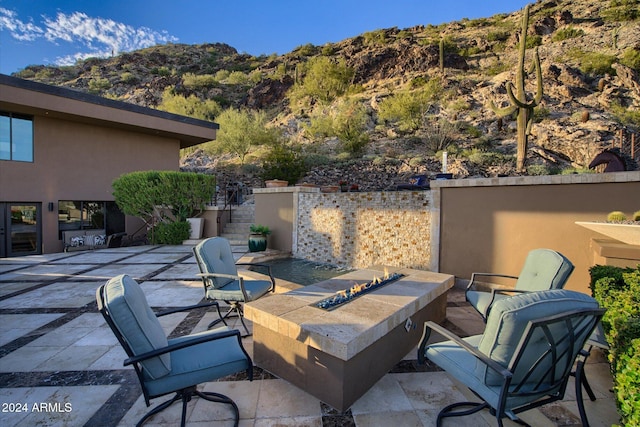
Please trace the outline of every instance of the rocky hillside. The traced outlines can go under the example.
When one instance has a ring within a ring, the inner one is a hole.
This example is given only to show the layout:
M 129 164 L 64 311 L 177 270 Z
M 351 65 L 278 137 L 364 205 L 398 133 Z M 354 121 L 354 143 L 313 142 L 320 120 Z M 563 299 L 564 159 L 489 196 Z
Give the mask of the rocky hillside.
M 325 185 L 340 180 L 360 183 L 361 188 L 385 188 L 415 172 L 434 174 L 440 171 L 441 149 L 449 150 L 449 169 L 456 177 L 508 175 L 515 174 L 515 118 L 499 118 L 489 105 L 492 100 L 499 106 L 508 106 L 506 82 L 514 82 L 522 12 L 432 26 L 382 29 L 324 46 L 303 45 L 288 54 L 256 57 L 240 53 L 225 44 L 184 45 L 174 44 L 158 46 L 105 59 L 90 59 L 69 67 L 30 66 L 14 75 L 90 92 L 153 108 L 162 104 L 164 90 L 170 87 L 175 95 L 215 101 L 222 107 L 241 107 L 266 111 L 273 125 L 278 127 L 291 143 L 302 145 L 314 160 L 308 162 L 311 171 L 301 180 Z M 640 9 L 639 0 L 540 0 L 532 4 L 527 42 L 538 48 L 542 69 L 544 97 L 535 111 L 527 160 L 529 175 L 585 168 L 598 152 L 620 142 L 620 135 L 637 132 L 640 125 Z M 327 103 L 308 102 L 305 108 L 291 104 L 286 92 L 304 79 L 304 63 L 320 56 L 343 62 L 353 72 L 347 93 Z M 313 117 L 338 110 L 347 98 L 365 108 L 367 145 L 360 154 L 347 156 L 337 137 L 316 138 L 304 131 Z M 425 119 L 413 130 L 400 129 L 396 123 L 380 120 L 380 105 L 393 94 L 414 92 L 437 80 L 440 87 L 437 97 L 424 106 Z M 184 157 L 185 168 L 220 173 L 233 158 L 199 151 Z M 244 167 L 242 181 L 256 185 L 261 158 L 257 154 L 246 159 L 257 167 Z M 536 90 L 534 74 L 528 76 L 526 88 L 531 97 Z M 526 65 L 531 62 L 534 49 L 527 49 Z M 440 41 L 444 55 L 440 64 Z M 636 154 L 640 143 L 636 139 Z

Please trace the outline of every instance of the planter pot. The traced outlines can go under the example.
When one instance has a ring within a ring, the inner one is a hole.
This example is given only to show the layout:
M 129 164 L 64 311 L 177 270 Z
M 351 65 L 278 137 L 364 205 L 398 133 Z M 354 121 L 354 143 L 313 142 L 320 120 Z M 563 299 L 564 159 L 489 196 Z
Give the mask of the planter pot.
M 322 187 L 321 188 L 321 192 L 326 193 L 332 193 L 337 192 L 341 189 L 340 188 L 339 186 L 324 186 Z
M 640 245 L 640 225 L 630 224 L 623 224 L 599 222 L 574 222 L 578 225 L 624 243 L 631 245 Z
M 250 252 L 258 252 L 265 251 L 267 247 L 267 237 L 263 235 L 259 234 L 250 234 L 248 240 L 248 246 Z
M 203 231 L 204 227 L 204 223 L 205 219 L 203 218 L 187 218 L 187 220 L 191 226 L 191 230 L 190 234 L 189 239 L 198 239 L 202 238 Z
M 265 186 L 268 188 L 281 187 L 286 187 L 288 186 L 288 182 L 284 180 L 266 180 L 265 182 Z

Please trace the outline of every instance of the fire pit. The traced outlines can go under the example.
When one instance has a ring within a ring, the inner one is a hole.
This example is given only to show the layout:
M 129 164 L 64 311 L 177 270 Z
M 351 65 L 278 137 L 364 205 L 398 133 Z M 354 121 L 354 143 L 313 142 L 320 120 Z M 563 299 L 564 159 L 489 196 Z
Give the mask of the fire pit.
M 297 386 L 340 411 L 346 410 L 417 345 L 422 333 L 422 325 L 425 320 L 443 321 L 445 316 L 447 290 L 453 286 L 454 279 L 452 275 L 409 269 L 391 268 L 390 280 L 351 297 L 348 302 L 328 309 L 318 307 L 319 303 L 351 290 L 355 283 L 369 283 L 372 277 L 381 275 L 384 267 L 372 267 L 368 269 L 354 271 L 319 283 L 254 301 L 245 305 L 245 316 L 253 321 L 254 361 L 257 365 Z
M 375 290 L 383 286 L 393 282 L 403 277 L 403 274 L 395 273 L 390 274 L 385 269 L 385 276 L 381 279 L 377 277 L 370 281 L 362 284 L 356 284 L 347 289 L 341 290 L 337 292 L 332 296 L 324 299 L 311 305 L 326 310 L 333 310 L 349 302 L 358 297 Z

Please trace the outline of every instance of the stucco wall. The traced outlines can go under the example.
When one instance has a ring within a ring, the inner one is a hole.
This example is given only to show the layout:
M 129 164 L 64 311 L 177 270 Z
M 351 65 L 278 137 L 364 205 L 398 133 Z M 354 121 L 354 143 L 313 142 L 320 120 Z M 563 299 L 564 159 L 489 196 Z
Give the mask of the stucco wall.
M 0 180 L 3 184 L 0 200 L 16 202 L 42 203 L 43 253 L 62 251 L 63 244 L 58 238 L 58 222 L 57 201 L 62 200 L 86 200 L 113 201 L 111 182 L 122 173 L 141 170 L 179 170 L 179 143 L 177 139 L 162 138 L 124 130 L 97 126 L 40 116 L 35 116 L 34 121 L 34 162 L 2 162 L 0 169 Z M 129 218 L 127 224 L 130 234 L 139 227 L 139 222 Z M 46 208 L 48 202 L 54 202 L 54 210 L 50 213 Z
M 565 288 L 589 293 L 589 269 L 594 263 L 595 250 L 593 240 L 604 237 L 577 225 L 576 221 L 605 220 L 609 211 L 620 210 L 630 214 L 640 209 L 640 172 L 555 176 L 457 180 L 431 183 L 439 215 L 434 222 L 439 222 L 440 235 L 439 242 L 433 242 L 439 245 L 439 271 L 453 274 L 458 278 L 468 280 L 472 272 L 497 272 L 517 276 L 530 249 L 545 247 L 559 251 L 571 260 L 575 269 Z

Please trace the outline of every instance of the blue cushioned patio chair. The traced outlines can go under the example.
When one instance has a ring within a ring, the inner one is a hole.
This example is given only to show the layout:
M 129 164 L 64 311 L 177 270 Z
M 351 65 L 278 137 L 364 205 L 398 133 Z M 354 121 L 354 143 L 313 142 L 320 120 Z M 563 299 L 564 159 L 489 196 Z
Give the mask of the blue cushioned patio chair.
M 520 424 L 527 425 L 516 414 L 562 399 L 575 362 L 578 361 L 575 368 L 576 382 L 581 384 L 584 365 L 583 347 L 605 311 L 599 308 L 597 301 L 588 295 L 568 290 L 555 289 L 517 295 L 513 297 L 496 301 L 489 315 L 484 333 L 466 338 L 460 338 L 433 322 L 426 322 L 418 353 L 419 362 L 423 363 L 428 358 L 468 388 L 480 398 L 482 402 L 459 402 L 447 406 L 438 413 L 437 426 L 441 425 L 443 417 L 469 415 L 486 408 L 495 416 L 500 427 L 505 416 Z M 432 329 L 450 340 L 426 346 Z M 583 403 L 579 398 L 578 403 L 583 425 L 589 426 L 583 407 Z
M 226 324 L 226 320 L 234 311 L 240 319 L 247 335 L 251 335 L 245 323 L 242 303 L 253 301 L 275 290 L 275 281 L 269 265 L 254 263 L 236 263 L 228 240 L 220 237 L 214 237 L 203 240 L 194 249 L 195 257 L 200 270 L 200 275 L 204 285 L 206 298 L 213 301 L 225 301 L 231 308 L 220 318 L 209 324 L 209 328 L 221 321 Z M 237 269 L 239 265 L 264 268 L 270 280 L 247 280 L 239 275 Z
M 473 273 L 465 292 L 465 298 L 481 315 L 485 321 L 494 302 L 520 293 L 552 289 L 562 289 L 575 267 L 568 259 L 558 252 L 548 249 L 536 249 L 529 252 L 519 276 L 512 276 L 503 274 L 487 273 Z M 484 277 L 498 277 L 516 280 L 514 288 L 509 288 L 477 280 Z
M 253 380 L 252 361 L 242 345 L 240 332 L 225 327 L 170 339 L 168 339 L 156 317 L 184 310 L 180 309 L 167 311 L 156 315 L 151 309 L 142 290 L 136 281 L 127 275 L 120 275 L 110 280 L 97 290 L 97 301 L 99 310 L 129 357 L 124 362 L 124 366 L 133 365 L 141 385 L 147 406 L 150 406 L 150 399 L 168 394 L 175 393 L 172 398 L 160 404 L 145 415 L 136 425 L 140 426 L 148 419 L 177 401 L 182 400 L 182 411 L 181 426 L 185 425 L 187 404 L 194 395 L 213 402 L 225 403 L 231 406 L 235 417 L 235 426 L 238 426 L 239 410 L 234 401 L 222 394 L 197 390 L 198 384 L 215 380 L 245 370 L 249 380 Z M 198 306 L 184 308 L 190 309 Z

